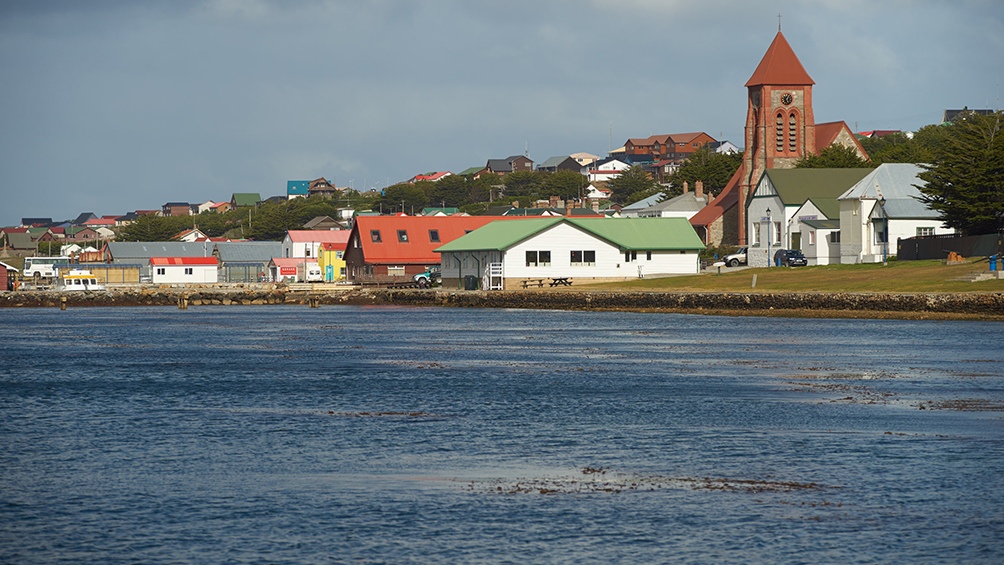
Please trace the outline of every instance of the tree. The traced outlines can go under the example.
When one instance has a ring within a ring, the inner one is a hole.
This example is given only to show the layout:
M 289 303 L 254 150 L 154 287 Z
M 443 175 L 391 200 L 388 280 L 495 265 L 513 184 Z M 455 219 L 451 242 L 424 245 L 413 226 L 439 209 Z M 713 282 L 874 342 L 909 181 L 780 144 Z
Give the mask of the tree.
M 588 179 L 583 175 L 575 171 L 567 170 L 560 170 L 545 175 L 542 188 L 546 195 L 554 195 L 564 200 L 575 199 L 582 196 L 583 189 L 588 186 Z
M 621 172 L 619 176 L 607 182 L 607 188 L 611 190 L 611 201 L 619 204 L 629 202 L 630 197 L 637 193 L 650 193 L 661 188 L 658 182 L 652 178 L 651 174 L 640 165 L 632 165 L 631 167 Z
M 542 174 L 531 171 L 517 171 L 505 175 L 499 182 L 505 185 L 505 189 L 504 193 L 506 197 L 516 197 L 533 200 L 540 196 L 540 190 L 543 185 L 543 179 Z
M 721 193 L 742 163 L 743 153 L 719 153 L 707 147 L 702 147 L 683 163 L 669 178 L 671 189 L 665 192 L 670 196 L 680 195 L 685 180 L 692 188 L 698 179 L 702 181 L 705 192 Z
M 377 204 L 381 205 L 384 213 L 404 212 L 410 214 L 416 210 L 421 211 L 428 203 L 428 198 L 425 192 L 419 187 L 406 183 L 401 183 L 384 188 L 383 195 Z
M 918 176 L 927 184 L 917 187 L 923 194 L 922 200 L 930 207 L 939 212 L 945 224 L 967 235 L 994 233 L 1004 229 L 1004 132 L 1002 128 L 1002 111 L 988 116 L 969 114 L 946 128 L 945 142 L 936 149 L 931 163 L 921 166 L 926 170 Z
M 817 155 L 808 155 L 796 163 L 796 168 L 870 168 L 874 166 L 870 162 L 860 158 L 855 150 L 849 147 L 837 144 L 833 144 L 825 148 Z

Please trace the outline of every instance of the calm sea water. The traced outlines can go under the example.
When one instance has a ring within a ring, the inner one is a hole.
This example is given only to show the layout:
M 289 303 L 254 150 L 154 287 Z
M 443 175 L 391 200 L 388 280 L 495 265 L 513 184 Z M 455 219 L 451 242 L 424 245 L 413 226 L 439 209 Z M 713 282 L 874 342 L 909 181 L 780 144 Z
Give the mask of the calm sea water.
M 0 310 L 0 563 L 649 563 L 662 562 L 1001 563 L 1004 557 L 1004 325 L 987 323 L 726 318 L 659 314 L 404 308 L 198 307 L 183 311 L 170 308 Z

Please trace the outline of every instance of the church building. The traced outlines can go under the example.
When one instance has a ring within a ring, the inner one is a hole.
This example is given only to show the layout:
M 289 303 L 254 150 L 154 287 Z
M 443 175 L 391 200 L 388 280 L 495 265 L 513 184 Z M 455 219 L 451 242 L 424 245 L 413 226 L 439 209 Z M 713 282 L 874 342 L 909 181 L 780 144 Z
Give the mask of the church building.
M 779 28 L 777 34 L 747 83 L 747 117 L 745 127 L 745 150 L 742 164 L 723 190 L 711 203 L 692 218 L 691 223 L 707 245 L 747 245 L 749 221 L 746 217 L 747 204 L 764 173 L 770 169 L 791 169 L 801 159 L 809 155 L 818 155 L 821 150 L 836 143 L 852 149 L 863 159 L 868 159 L 867 154 L 844 121 L 816 124 L 812 103 L 813 80 L 806 71 Z M 767 229 L 765 233 L 780 233 L 774 229 Z M 771 242 L 775 247 L 781 242 Z

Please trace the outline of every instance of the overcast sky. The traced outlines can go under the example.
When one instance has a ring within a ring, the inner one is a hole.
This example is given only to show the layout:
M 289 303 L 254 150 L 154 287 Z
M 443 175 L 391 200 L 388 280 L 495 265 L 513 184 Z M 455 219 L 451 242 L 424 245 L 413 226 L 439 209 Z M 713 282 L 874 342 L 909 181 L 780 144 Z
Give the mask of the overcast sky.
M 939 121 L 945 108 L 1000 108 L 1004 67 L 1004 3 L 999 0 L 791 0 L 785 1 L 607 0 L 0 0 L 0 225 L 17 225 L 22 217 L 75 218 L 79 213 L 116 214 L 159 207 L 169 201 L 228 200 L 233 192 L 259 192 L 264 197 L 285 194 L 287 180 L 327 178 L 340 187 L 379 188 L 431 170 L 460 170 L 526 151 L 536 161 L 581 151 L 603 155 L 632 136 L 699 131 L 743 145 L 746 83 L 777 32 L 779 11 L 784 35 L 813 79 L 816 122 L 843 120 L 854 130 L 914 129 Z

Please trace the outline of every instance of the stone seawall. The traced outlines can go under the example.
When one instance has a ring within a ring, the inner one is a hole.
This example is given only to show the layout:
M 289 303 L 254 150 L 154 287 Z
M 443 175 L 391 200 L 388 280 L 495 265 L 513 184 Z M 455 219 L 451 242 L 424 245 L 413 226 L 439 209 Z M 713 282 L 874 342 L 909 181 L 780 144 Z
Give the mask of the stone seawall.
M 915 318 L 954 317 L 1004 320 L 1004 293 L 724 293 L 561 291 L 528 292 L 524 291 L 460 291 L 373 289 L 346 289 L 335 292 L 293 292 L 283 288 L 269 289 L 150 289 L 112 290 L 96 292 L 0 292 L 0 307 L 170 306 L 259 305 L 297 304 L 308 305 L 393 305 L 582 310 L 630 310 L 742 315 L 767 315 L 813 317 L 906 317 Z

